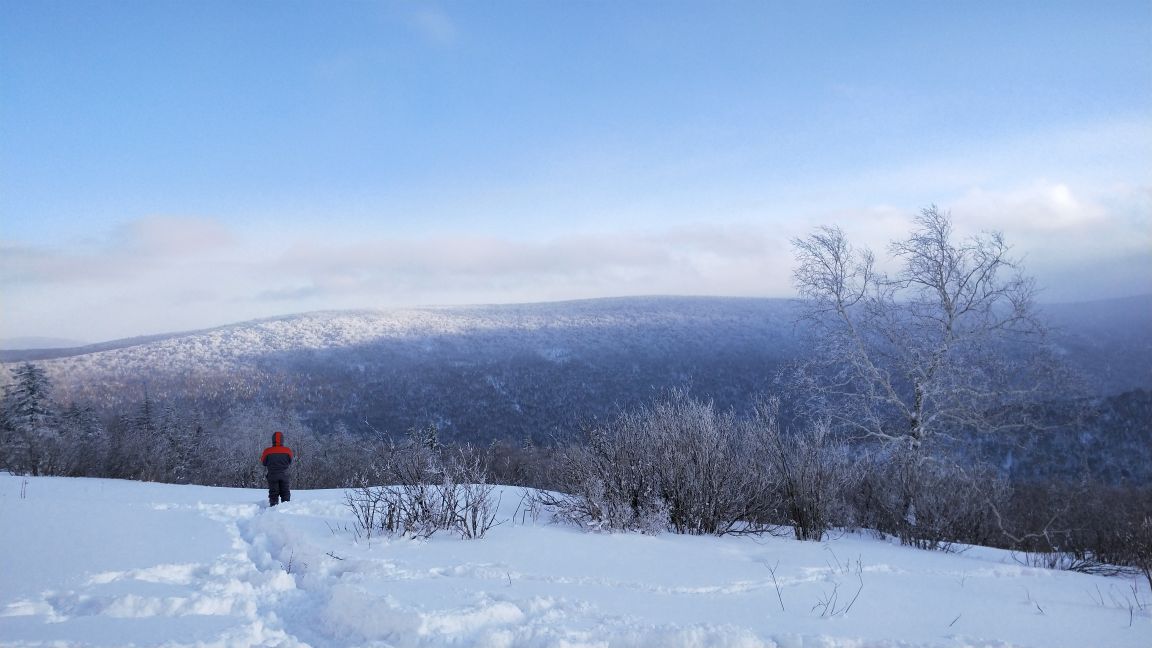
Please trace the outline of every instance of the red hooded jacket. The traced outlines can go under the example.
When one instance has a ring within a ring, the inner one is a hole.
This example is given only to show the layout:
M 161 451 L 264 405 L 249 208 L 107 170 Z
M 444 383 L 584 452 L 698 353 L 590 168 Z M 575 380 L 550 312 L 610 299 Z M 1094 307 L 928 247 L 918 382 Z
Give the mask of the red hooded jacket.
M 264 450 L 261 457 L 261 463 L 268 468 L 268 477 L 276 477 L 285 474 L 293 459 L 293 451 L 288 447 L 283 445 L 283 433 L 278 431 L 273 434 L 273 445 Z

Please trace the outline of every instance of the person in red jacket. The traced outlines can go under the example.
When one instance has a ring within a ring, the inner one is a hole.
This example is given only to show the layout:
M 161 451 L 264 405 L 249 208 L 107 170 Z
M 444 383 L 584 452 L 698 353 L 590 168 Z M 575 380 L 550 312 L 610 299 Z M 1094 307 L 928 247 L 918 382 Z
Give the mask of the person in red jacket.
M 288 470 L 293 460 L 293 453 L 291 449 L 283 444 L 283 433 L 277 430 L 273 435 L 272 445 L 264 450 L 261 457 L 261 462 L 267 469 L 266 475 L 269 488 L 269 506 L 275 506 L 281 501 L 286 502 L 290 501 L 290 494 Z

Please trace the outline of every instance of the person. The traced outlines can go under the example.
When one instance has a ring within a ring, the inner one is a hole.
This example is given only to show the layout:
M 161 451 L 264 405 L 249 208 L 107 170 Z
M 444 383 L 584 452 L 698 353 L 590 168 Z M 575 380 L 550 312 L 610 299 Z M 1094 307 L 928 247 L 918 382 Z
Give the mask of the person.
M 273 435 L 272 445 L 264 450 L 261 457 L 261 462 L 267 469 L 266 476 L 269 488 L 269 507 L 275 506 L 281 501 L 286 502 L 290 501 L 290 494 L 288 470 L 293 460 L 293 453 L 291 449 L 283 444 L 283 433 L 277 430 Z

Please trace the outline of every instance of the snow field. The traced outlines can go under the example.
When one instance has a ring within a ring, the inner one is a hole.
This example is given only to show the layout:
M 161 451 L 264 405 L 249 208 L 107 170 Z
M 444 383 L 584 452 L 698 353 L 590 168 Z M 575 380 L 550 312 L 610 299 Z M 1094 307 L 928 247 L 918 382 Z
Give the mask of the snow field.
M 476 542 L 441 534 L 427 541 L 356 538 L 340 491 L 296 491 L 293 502 L 267 510 L 264 491 L 152 484 L 94 479 L 0 477 L 0 646 L 333 646 L 634 647 L 657 646 L 760 648 L 963 646 L 1105 647 L 1152 646 L 1152 597 L 1145 582 L 1023 567 L 1006 552 L 975 547 L 961 554 L 918 551 L 863 536 L 846 535 L 819 544 L 779 538 L 658 536 L 590 534 L 558 525 L 506 522 Z M 519 500 L 519 489 L 507 488 L 502 500 L 506 518 Z

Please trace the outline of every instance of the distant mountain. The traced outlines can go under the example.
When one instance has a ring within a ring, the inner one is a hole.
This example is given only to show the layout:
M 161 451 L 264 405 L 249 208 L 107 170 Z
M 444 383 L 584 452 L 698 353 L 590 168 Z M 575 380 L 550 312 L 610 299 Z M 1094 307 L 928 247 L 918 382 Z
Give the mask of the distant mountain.
M 2 354 L 5 362 L 35 360 L 47 370 L 60 394 L 111 408 L 142 400 L 146 393 L 154 399 L 194 406 L 210 416 L 221 416 L 236 406 L 263 404 L 298 412 L 306 421 L 327 429 L 338 420 L 355 429 L 372 428 L 394 432 L 429 423 L 438 424 L 446 438 L 545 437 L 572 432 L 583 422 L 602 418 L 673 387 L 688 387 L 723 407 L 745 405 L 753 394 L 765 392 L 780 365 L 798 354 L 792 304 L 786 300 L 653 297 L 518 305 L 323 312 L 266 319 L 189 333 L 118 341 L 76 349 Z
M 719 407 L 745 409 L 754 396 L 768 391 L 779 368 L 805 353 L 793 301 L 776 299 L 641 297 L 520 305 L 416 308 L 370 311 L 318 312 L 252 321 L 207 330 L 130 339 L 76 348 L 0 353 L 5 362 L 36 360 L 51 375 L 59 396 L 113 408 L 150 398 L 196 408 L 210 418 L 222 417 L 235 408 L 258 404 L 296 412 L 307 422 L 327 430 L 340 421 L 351 428 L 399 432 L 435 422 L 447 439 L 542 438 L 566 433 L 675 387 L 688 387 L 697 396 L 713 399 Z M 1044 307 L 1057 329 L 1054 339 L 1071 365 L 1084 369 L 1099 396 L 1152 386 L 1151 297 Z

